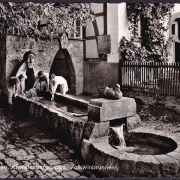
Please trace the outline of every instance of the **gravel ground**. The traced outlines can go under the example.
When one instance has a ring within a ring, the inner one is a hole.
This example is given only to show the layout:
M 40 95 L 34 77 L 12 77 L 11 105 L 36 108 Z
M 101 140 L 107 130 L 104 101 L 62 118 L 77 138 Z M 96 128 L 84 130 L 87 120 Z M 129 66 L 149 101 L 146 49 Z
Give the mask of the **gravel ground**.
M 154 129 L 161 130 L 167 132 L 173 132 L 175 133 L 180 132 L 180 115 L 176 114 L 175 112 L 170 110 L 165 107 L 159 106 L 137 105 L 138 109 L 137 107 L 138 114 L 140 115 L 142 121 L 141 126 L 148 127 L 150 127 Z

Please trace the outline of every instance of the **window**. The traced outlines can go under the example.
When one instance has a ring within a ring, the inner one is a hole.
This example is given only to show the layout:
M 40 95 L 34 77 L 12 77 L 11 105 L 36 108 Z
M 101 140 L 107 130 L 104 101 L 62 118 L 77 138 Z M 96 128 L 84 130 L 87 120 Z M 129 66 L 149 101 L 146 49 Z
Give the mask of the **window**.
M 74 24 L 74 26 L 76 30 L 76 32 L 72 32 L 68 33 L 69 38 L 83 39 L 82 38 L 82 27 L 80 23 L 80 21 L 75 21 Z
M 175 35 L 175 24 L 173 24 L 172 27 L 172 35 Z
M 176 21 L 174 21 L 171 27 L 171 35 L 179 37 L 178 36 L 178 22 Z
M 138 37 L 141 37 L 141 20 L 139 18 L 138 23 L 138 27 L 137 31 Z

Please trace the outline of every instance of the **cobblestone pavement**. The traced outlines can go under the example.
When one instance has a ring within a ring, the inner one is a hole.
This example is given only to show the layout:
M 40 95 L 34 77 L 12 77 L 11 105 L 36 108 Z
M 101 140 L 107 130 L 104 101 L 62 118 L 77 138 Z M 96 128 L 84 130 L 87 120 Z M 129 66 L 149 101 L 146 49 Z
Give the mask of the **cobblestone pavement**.
M 21 120 L 10 112 L 9 110 L 4 109 L 0 109 L 0 178 L 86 178 L 97 177 L 88 171 L 85 171 L 79 168 L 77 170 L 76 166 L 81 165 L 81 161 L 77 159 L 77 156 L 73 150 L 71 150 L 66 146 L 62 144 L 52 137 L 49 133 L 42 130 L 35 125 L 32 121 L 26 120 Z

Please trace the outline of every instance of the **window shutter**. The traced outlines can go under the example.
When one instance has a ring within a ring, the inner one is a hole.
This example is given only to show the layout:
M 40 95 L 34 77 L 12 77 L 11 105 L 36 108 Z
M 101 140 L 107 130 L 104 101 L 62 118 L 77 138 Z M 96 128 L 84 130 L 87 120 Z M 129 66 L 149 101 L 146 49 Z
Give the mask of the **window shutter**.
M 101 35 L 103 36 L 98 36 L 98 52 L 101 56 L 103 54 L 107 54 L 111 53 L 111 42 L 110 35 Z

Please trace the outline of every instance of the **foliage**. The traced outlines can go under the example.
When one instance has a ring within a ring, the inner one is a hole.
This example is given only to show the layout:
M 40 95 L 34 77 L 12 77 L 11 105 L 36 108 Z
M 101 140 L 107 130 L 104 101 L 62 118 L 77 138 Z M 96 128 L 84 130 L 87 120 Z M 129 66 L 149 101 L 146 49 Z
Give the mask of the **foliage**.
M 19 34 L 24 36 L 39 37 L 52 37 L 57 36 L 59 32 L 64 32 L 75 31 L 74 25 L 74 21 L 79 20 L 82 26 L 86 26 L 86 23 L 93 20 L 94 18 L 91 5 L 90 3 L 61 3 L 57 4 L 53 3 L 36 3 L 28 2 L 24 3 L 10 2 L 0 2 L 0 26 L 6 33 L 10 33 L 14 31 L 19 33 Z M 41 19 L 45 19 L 47 23 L 47 28 L 38 29 L 38 23 Z
M 123 60 L 128 61 L 135 62 L 139 61 L 137 62 L 143 62 L 147 60 L 147 58 L 149 62 L 150 61 L 149 56 L 150 56 L 150 52 L 148 51 L 143 47 L 144 48 L 138 47 L 134 42 L 132 38 L 129 42 L 124 36 L 121 40 L 120 45 L 120 52 Z
M 168 22 L 172 12 L 174 5 L 173 3 L 131 3 L 127 4 L 127 13 L 128 19 L 130 23 L 129 29 L 131 33 L 131 34 L 135 39 L 138 36 L 137 31 L 138 25 L 137 23 L 140 19 L 141 25 L 141 44 L 142 48 L 138 48 L 139 53 L 138 57 L 147 57 L 151 60 L 158 61 L 167 61 L 170 52 L 169 47 L 169 45 L 172 40 L 173 39 L 166 40 L 165 33 L 167 31 L 167 27 L 168 23 L 165 27 L 166 22 Z M 127 42 L 123 38 L 121 44 L 125 44 Z M 143 52 L 148 54 L 142 56 L 141 54 Z M 132 51 L 133 50 L 126 50 L 126 53 L 130 51 Z M 128 43 L 134 43 L 132 41 Z M 129 45 L 128 49 L 131 47 Z M 126 54 L 127 58 L 128 54 Z

